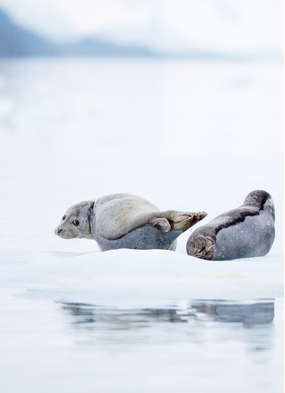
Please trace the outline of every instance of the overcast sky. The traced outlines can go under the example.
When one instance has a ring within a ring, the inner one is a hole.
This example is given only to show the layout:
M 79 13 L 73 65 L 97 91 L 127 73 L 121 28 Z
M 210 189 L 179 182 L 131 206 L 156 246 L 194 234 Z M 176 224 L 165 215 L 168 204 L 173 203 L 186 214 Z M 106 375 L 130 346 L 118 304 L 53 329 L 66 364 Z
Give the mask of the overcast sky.
M 98 36 L 114 40 L 121 43 L 136 43 L 150 46 L 154 48 L 178 50 L 190 48 L 195 48 L 235 53 L 266 52 L 283 52 L 283 0 L 0 0 L 0 6 L 8 11 L 15 21 L 38 32 L 51 39 L 62 41 L 87 36 Z

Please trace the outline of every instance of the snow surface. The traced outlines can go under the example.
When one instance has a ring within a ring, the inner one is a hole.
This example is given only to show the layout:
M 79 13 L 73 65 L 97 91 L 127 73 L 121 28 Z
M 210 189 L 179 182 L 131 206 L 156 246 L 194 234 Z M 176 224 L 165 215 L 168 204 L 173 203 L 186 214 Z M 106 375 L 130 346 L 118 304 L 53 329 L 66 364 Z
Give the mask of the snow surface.
M 162 250 L 122 250 L 92 253 L 65 258 L 55 257 L 47 253 L 34 252 L 27 262 L 18 263 L 12 270 L 9 263 L 1 266 L 1 287 L 10 287 L 27 288 L 48 293 L 50 297 L 60 298 L 69 301 L 94 302 L 119 306 L 123 304 L 131 306 L 138 305 L 145 307 L 156 304 L 166 304 L 183 299 L 236 299 L 282 298 L 283 291 L 282 261 L 275 257 L 268 257 L 222 262 L 213 262 L 198 260 L 183 254 Z

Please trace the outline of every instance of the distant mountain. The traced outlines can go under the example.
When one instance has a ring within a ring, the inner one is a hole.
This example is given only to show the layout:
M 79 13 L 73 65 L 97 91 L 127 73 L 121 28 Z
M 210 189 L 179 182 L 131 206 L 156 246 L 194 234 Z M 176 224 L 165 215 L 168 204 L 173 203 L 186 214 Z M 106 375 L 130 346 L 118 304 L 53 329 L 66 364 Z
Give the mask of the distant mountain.
M 270 59 L 283 61 L 283 53 L 258 52 L 244 55 L 237 55 L 226 53 L 215 52 L 208 50 L 190 48 L 181 52 L 152 50 L 146 47 L 133 45 L 121 45 L 111 42 L 111 40 L 98 38 L 88 38 L 67 44 L 57 44 L 49 41 L 36 33 L 29 30 L 18 25 L 13 22 L 5 11 L 0 9 L 0 58 L 9 57 L 50 56 L 77 57 L 75 56 L 94 57 L 137 57 L 160 58 L 200 59 L 203 60 L 220 60 L 253 59 L 257 60 Z M 171 37 L 164 34 L 164 40 L 169 41 Z
M 13 24 L 7 14 L 2 10 L 0 10 L 0 56 L 3 57 L 30 56 L 55 55 L 57 51 L 55 46 L 36 34 L 28 30 Z
M 127 46 L 119 45 L 101 40 L 90 38 L 70 44 L 56 44 L 48 41 L 42 37 L 31 31 L 23 28 L 13 23 L 9 17 L 4 11 L 0 9 L 0 57 L 13 57 L 36 56 L 134 56 L 149 57 L 154 55 L 151 51 L 145 48 L 137 46 Z
M 140 56 L 145 57 L 154 56 L 154 53 L 147 49 L 142 47 L 132 46 L 123 46 L 97 39 L 93 38 L 88 38 L 77 42 L 58 46 L 59 51 L 62 56 Z

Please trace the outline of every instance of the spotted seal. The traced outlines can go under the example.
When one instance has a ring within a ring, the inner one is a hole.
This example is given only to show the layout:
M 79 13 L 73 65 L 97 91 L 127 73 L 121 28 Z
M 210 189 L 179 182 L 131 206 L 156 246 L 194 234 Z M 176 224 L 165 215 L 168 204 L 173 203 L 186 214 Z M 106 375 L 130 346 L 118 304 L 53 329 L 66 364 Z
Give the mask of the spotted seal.
M 74 205 L 69 208 L 64 215 L 59 226 L 55 230 L 55 234 L 64 239 L 79 238 L 86 238 L 96 240 L 101 251 L 123 248 L 138 249 L 166 249 L 175 250 L 178 236 L 205 217 L 208 213 L 202 212 L 191 213 L 171 210 L 165 211 L 161 211 L 151 203 L 141 197 L 129 194 L 114 194 L 101 197 L 95 201 L 85 201 Z
M 242 206 L 219 215 L 207 224 L 200 227 L 191 234 L 187 242 L 186 249 L 188 254 L 195 257 L 208 260 L 230 260 L 240 258 L 256 257 L 266 255 L 270 250 L 274 241 L 275 235 L 275 210 L 272 198 L 266 191 L 260 190 L 255 190 L 247 195 Z

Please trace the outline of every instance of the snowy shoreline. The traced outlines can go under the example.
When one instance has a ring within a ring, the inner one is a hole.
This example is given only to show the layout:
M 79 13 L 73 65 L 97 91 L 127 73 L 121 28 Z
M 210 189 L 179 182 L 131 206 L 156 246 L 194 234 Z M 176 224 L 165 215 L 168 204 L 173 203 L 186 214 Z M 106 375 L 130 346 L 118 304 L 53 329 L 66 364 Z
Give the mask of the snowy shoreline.
M 101 304 L 117 304 L 129 302 L 131 305 L 143 302 L 145 306 L 154 302 L 164 302 L 182 299 L 220 299 L 235 300 L 242 299 L 279 298 L 283 297 L 283 265 L 281 257 L 271 256 L 222 262 L 218 261 L 203 261 L 180 253 L 163 250 L 149 250 L 145 251 L 121 249 L 117 250 L 76 255 L 60 253 L 40 252 L 27 253 L 25 258 L 19 258 L 17 262 L 11 263 L 11 254 L 6 254 L 6 263 L 0 266 L 1 275 L 0 284 L 1 288 L 22 288 L 42 296 L 46 296 L 54 299 L 63 298 L 69 301 L 99 302 Z

